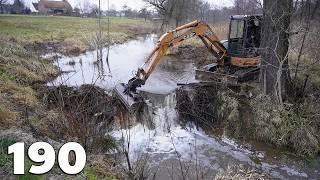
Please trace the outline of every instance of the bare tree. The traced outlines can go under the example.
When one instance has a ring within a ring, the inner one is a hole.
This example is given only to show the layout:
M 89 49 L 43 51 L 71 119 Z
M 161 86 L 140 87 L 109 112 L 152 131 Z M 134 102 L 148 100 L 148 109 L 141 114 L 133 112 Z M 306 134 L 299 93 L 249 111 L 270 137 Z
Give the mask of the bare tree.
M 82 16 L 86 14 L 89 14 L 92 10 L 93 6 L 94 7 L 91 3 L 90 1 L 80 1 L 82 0 L 78 1 L 78 2 L 76 6 L 77 6 L 78 9 L 79 7 L 80 13 Z
M 0 0 L 0 13 L 3 14 L 4 12 L 4 4 L 5 6 L 8 2 L 8 0 Z
M 254 14 L 261 13 L 262 5 L 262 0 L 235 0 L 234 3 L 235 13 L 238 14 Z
M 283 103 L 283 97 L 287 92 L 287 87 L 290 76 L 289 75 L 288 54 L 289 40 L 288 42 L 289 34 L 289 29 L 292 6 L 293 3 L 292 0 L 269 0 L 264 2 L 264 24 L 262 30 L 262 42 L 261 46 L 263 49 L 262 55 L 261 72 L 262 78 L 261 80 L 262 88 L 266 94 L 275 95 L 282 106 Z
M 140 17 L 143 17 L 145 21 L 146 21 L 150 13 L 147 9 L 148 8 L 143 8 L 138 12 L 140 13 Z
M 174 7 L 176 0 L 144 0 L 148 5 L 152 7 L 161 15 L 163 19 L 161 27 L 161 31 L 163 31 L 165 26 L 169 25 L 170 21 L 172 18 L 175 6 Z
M 15 14 L 19 14 L 23 13 L 23 12 L 25 8 L 25 6 L 22 0 L 14 0 L 14 2 L 11 9 L 11 13 Z
M 126 4 L 122 6 L 122 14 L 123 12 L 125 17 L 129 17 L 129 15 L 131 10 L 130 6 L 129 8 Z

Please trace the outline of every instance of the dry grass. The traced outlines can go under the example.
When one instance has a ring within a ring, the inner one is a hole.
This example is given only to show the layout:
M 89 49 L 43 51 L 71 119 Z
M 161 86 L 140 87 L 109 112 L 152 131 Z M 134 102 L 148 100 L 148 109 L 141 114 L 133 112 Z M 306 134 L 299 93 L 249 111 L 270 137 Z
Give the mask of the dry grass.
M 110 159 L 106 160 L 103 155 L 96 155 L 88 157 L 89 161 L 87 166 L 84 170 L 84 175 L 87 180 L 96 180 L 101 179 L 112 180 L 121 179 L 117 177 L 122 176 L 113 172 L 112 169 Z
M 234 166 L 229 166 L 227 170 L 220 173 L 213 179 L 216 180 L 224 180 L 229 179 L 236 180 L 251 179 L 260 180 L 268 179 L 272 178 L 268 175 L 257 170 L 253 169 L 248 169 L 241 166 L 238 167 Z
M 61 16 L 38 16 L 16 15 L 0 15 L 0 34 L 6 37 L 15 39 L 18 41 L 23 42 L 32 46 L 35 44 L 48 43 L 49 42 L 55 44 L 58 48 L 60 52 L 68 54 L 74 54 L 83 52 L 90 47 L 90 42 L 97 33 L 98 25 L 96 18 L 65 17 Z M 142 19 L 130 19 L 123 17 L 110 17 L 110 29 L 111 43 L 122 43 L 130 38 L 143 34 L 154 32 L 159 27 L 148 21 L 146 22 Z M 102 18 L 102 29 L 103 37 L 107 35 L 108 24 L 106 18 Z M 41 46 L 36 46 L 36 51 L 40 48 L 46 48 L 46 44 L 39 45 Z
M 216 24 L 210 25 L 210 26 L 216 34 L 220 40 L 223 40 L 228 39 L 229 25 L 229 21 L 225 22 L 221 22 Z
M 14 123 L 13 119 L 16 119 L 17 115 L 16 113 L 12 111 L 7 108 L 4 107 L 6 106 L 0 106 L 0 124 L 1 124 L 3 128 L 10 127 L 14 125 Z M 4 104 L 2 103 L 1 103 L 2 105 Z
M 27 42 L 40 41 L 38 42 L 51 40 L 54 41 L 59 41 L 70 38 L 74 39 L 78 39 L 87 35 L 95 33 L 97 28 L 97 18 L 62 17 L 64 16 L 38 16 L 16 15 L 1 15 L 0 22 L 0 32 L 1 34 L 16 38 L 17 40 Z M 110 30 L 111 33 L 120 33 L 125 36 L 134 35 L 140 27 L 149 29 L 153 29 L 153 24 L 150 22 L 146 22 L 142 19 L 130 19 L 123 17 L 111 17 L 110 20 L 111 21 Z M 107 33 L 107 20 L 105 17 L 102 21 L 102 27 L 104 31 L 103 33 Z
M 254 137 L 260 140 L 270 142 L 276 145 L 281 146 L 290 147 L 298 152 L 303 155 L 312 156 L 320 151 L 319 121 L 319 117 L 315 116 L 310 116 L 317 112 L 318 110 L 309 106 L 301 106 L 308 109 L 306 110 L 314 112 L 310 114 L 305 112 L 303 108 L 295 109 L 287 109 L 281 110 L 275 105 L 270 97 L 264 95 L 260 95 L 251 101 L 251 106 L 253 110 L 255 118 L 253 118 L 254 121 L 252 122 L 251 127 L 254 131 L 255 136 Z
M 57 69 L 52 65 L 48 62 L 38 57 L 40 56 L 28 51 L 18 42 L 8 38 L 1 36 L 0 39 L 0 98 L 1 96 L 0 105 L 3 109 L 0 113 L 1 119 L 3 126 L 7 123 L 7 126 L 19 126 L 25 110 L 26 108 L 33 109 L 39 105 L 36 95 L 35 91 L 32 86 L 40 82 L 44 82 L 44 81 L 57 73 Z
M 280 147 L 286 147 L 295 151 L 299 155 L 307 157 L 312 157 L 320 151 L 320 115 L 319 117 L 320 102 L 319 93 L 306 98 L 300 105 L 293 106 L 289 106 L 280 111 L 279 108 L 269 96 L 258 94 L 261 93 L 254 88 L 248 91 L 239 93 L 231 91 L 218 85 L 217 87 L 195 88 L 190 92 L 179 89 L 177 93 L 177 109 L 182 119 L 194 121 L 198 125 L 205 129 L 217 129 L 222 128 L 227 134 L 237 138 L 254 139 L 276 145 Z M 253 97 L 248 101 L 248 94 L 252 94 Z

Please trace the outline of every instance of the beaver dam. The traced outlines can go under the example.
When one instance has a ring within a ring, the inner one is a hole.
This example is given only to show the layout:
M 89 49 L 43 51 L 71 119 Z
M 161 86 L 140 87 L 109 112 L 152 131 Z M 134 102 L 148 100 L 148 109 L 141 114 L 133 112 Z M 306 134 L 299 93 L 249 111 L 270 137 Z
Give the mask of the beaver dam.
M 142 172 L 139 176 L 153 176 L 157 179 L 194 179 L 198 178 L 211 179 L 220 173 L 226 171 L 233 166 L 240 166 L 246 169 L 250 169 L 264 177 L 269 177 L 291 179 L 297 179 L 306 178 L 315 179 L 320 176 L 319 165 L 306 162 L 290 156 L 285 150 L 277 149 L 272 146 L 252 141 L 238 140 L 224 132 L 223 128 L 212 128 L 214 122 L 219 122 L 219 116 L 207 114 L 203 110 L 222 111 L 221 107 L 225 107 L 223 112 L 215 112 L 224 116 L 233 117 L 234 126 L 241 126 L 241 119 L 247 116 L 236 116 L 232 104 L 232 99 L 214 100 L 222 90 L 216 87 L 199 93 L 192 87 L 178 87 L 176 83 L 189 83 L 196 82 L 193 62 L 167 56 L 160 65 L 150 77 L 145 86 L 139 89 L 148 101 L 144 108 L 133 116 L 124 111 L 112 96 L 111 90 L 118 83 L 127 82 L 137 68 L 143 63 L 144 59 L 153 48 L 156 37 L 155 35 L 148 35 L 122 44 L 111 47 L 109 57 L 110 71 L 106 61 L 96 63 L 96 52 L 92 51 L 76 57 L 55 56 L 55 64 L 61 68 L 62 74 L 54 80 L 48 83 L 49 87 L 44 92 L 44 98 L 51 108 L 57 108 L 60 104 L 67 116 L 75 122 L 78 117 L 86 128 L 78 128 L 81 124 L 73 123 L 77 137 L 92 151 L 99 149 L 108 149 L 108 157 L 114 160 L 113 167 L 118 170 L 128 169 L 132 172 Z M 101 139 L 114 144 L 116 148 L 109 148 Z M 212 105 L 203 107 L 204 102 L 213 100 Z M 208 93 L 217 96 L 208 97 Z M 85 109 L 78 108 L 84 104 Z M 232 105 L 223 105 L 227 102 Z M 80 139 L 85 134 L 86 138 Z

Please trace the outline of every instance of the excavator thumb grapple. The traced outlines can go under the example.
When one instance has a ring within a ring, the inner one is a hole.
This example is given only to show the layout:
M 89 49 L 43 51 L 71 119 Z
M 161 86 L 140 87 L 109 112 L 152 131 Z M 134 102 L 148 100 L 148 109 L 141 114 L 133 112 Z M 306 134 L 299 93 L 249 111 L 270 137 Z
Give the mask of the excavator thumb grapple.
M 145 81 L 141 79 L 140 78 L 141 70 L 139 70 L 136 75 L 136 76 L 129 80 L 127 84 L 122 83 L 115 86 L 114 91 L 114 92 L 119 99 L 122 103 L 129 111 L 133 111 L 137 110 L 144 104 L 144 100 L 141 94 L 137 93 L 137 87 L 140 87 L 145 84 Z
M 138 93 L 128 90 L 128 85 L 122 83 L 117 85 L 116 85 L 114 89 L 114 93 L 125 107 L 127 109 L 131 111 L 138 109 L 138 107 L 142 105 L 144 102 L 143 98 Z

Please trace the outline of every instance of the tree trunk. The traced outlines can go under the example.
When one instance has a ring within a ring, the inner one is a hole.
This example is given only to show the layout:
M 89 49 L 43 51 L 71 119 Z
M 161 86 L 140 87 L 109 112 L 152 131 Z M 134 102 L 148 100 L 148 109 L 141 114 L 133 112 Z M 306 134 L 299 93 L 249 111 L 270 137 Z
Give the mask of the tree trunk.
M 262 41 L 261 45 L 262 51 L 261 74 L 261 82 L 262 88 L 265 94 L 271 95 L 275 95 L 278 99 L 281 104 L 283 99 L 286 96 L 288 82 L 290 77 L 289 73 L 288 64 L 288 54 L 289 40 L 288 42 L 289 34 L 289 29 L 291 13 L 292 5 L 293 4 L 292 0 L 264 0 L 264 18 L 262 32 Z

